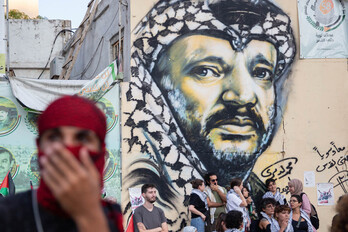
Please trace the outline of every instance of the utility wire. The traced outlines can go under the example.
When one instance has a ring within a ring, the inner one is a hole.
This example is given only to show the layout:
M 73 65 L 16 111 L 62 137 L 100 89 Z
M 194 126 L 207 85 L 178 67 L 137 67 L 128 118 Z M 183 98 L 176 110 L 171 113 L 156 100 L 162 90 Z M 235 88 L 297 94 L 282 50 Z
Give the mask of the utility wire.
M 70 29 L 62 29 L 62 30 L 58 32 L 53 42 L 49 56 L 49 57 L 46 64 L 41 73 L 37 79 L 40 79 L 41 77 L 48 65 L 53 51 L 55 43 L 59 35 L 63 32 L 70 32 L 74 33 L 75 32 Z

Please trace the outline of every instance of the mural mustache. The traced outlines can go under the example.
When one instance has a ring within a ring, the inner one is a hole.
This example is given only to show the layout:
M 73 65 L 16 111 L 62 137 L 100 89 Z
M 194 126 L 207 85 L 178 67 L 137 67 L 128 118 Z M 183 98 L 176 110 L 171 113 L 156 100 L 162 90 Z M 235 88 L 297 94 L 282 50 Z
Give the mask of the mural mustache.
M 229 125 L 241 127 L 251 127 L 244 132 L 246 133 L 242 133 L 239 127 L 238 131 L 226 129 L 226 133 L 223 133 L 222 138 L 225 140 L 235 141 L 238 140 L 245 140 L 249 139 L 253 136 L 257 136 L 260 144 L 262 135 L 266 133 L 266 129 L 262 120 L 261 116 L 252 105 L 250 105 L 243 107 L 235 107 L 228 104 L 225 108 L 211 115 L 206 119 L 205 126 L 202 130 L 201 134 L 205 137 L 209 136 L 210 131 L 215 128 L 224 127 Z M 251 133 L 255 131 L 256 134 Z

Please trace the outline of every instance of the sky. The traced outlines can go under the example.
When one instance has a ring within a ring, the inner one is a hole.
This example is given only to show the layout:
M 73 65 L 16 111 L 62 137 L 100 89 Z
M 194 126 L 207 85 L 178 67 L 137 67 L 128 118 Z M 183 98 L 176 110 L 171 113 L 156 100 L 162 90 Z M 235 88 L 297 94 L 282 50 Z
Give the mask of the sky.
M 85 15 L 85 14 L 87 10 L 87 6 L 90 1 L 91 0 L 39 0 L 39 15 L 45 17 L 49 19 L 60 19 L 71 20 L 72 26 L 72 28 L 77 28 L 80 24 Z

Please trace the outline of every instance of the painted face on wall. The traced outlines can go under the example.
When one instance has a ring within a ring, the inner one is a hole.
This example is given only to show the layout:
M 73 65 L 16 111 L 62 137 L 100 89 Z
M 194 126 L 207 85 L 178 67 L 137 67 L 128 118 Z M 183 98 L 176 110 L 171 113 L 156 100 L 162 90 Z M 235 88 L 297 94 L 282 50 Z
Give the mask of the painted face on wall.
M 271 126 L 274 113 L 275 94 L 274 89 L 274 78 L 277 61 L 277 51 L 271 43 L 257 40 L 250 41 L 244 50 L 237 52 L 231 46 L 230 42 L 224 39 L 203 35 L 190 35 L 175 42 L 169 50 L 169 75 L 161 78 L 160 87 L 167 92 L 167 98 L 186 138 L 193 147 L 201 147 L 205 143 L 218 159 L 231 159 L 235 156 L 242 156 L 253 159 L 252 155 L 259 150 L 262 144 L 267 142 L 272 126 Z
M 4 111 L 5 110 L 0 110 L 0 122 L 3 122 L 7 120 L 8 116 L 8 112 Z
M 1 151 L 0 154 L 0 182 L 2 182 L 2 181 L 14 163 L 13 159 L 12 161 L 11 158 L 11 154 L 9 152 L 5 151 Z

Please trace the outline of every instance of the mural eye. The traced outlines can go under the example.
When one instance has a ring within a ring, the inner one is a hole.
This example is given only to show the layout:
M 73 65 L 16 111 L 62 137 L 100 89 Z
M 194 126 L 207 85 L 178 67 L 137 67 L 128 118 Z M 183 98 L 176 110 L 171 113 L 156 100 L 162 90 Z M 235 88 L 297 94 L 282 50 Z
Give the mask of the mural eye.
M 193 68 L 190 72 L 190 74 L 199 78 L 217 78 L 221 76 L 219 72 L 214 68 L 202 66 L 201 66 Z
M 262 68 L 258 67 L 253 70 L 253 76 L 260 79 L 267 80 L 273 80 L 273 71 L 272 73 L 269 69 L 265 68 Z

